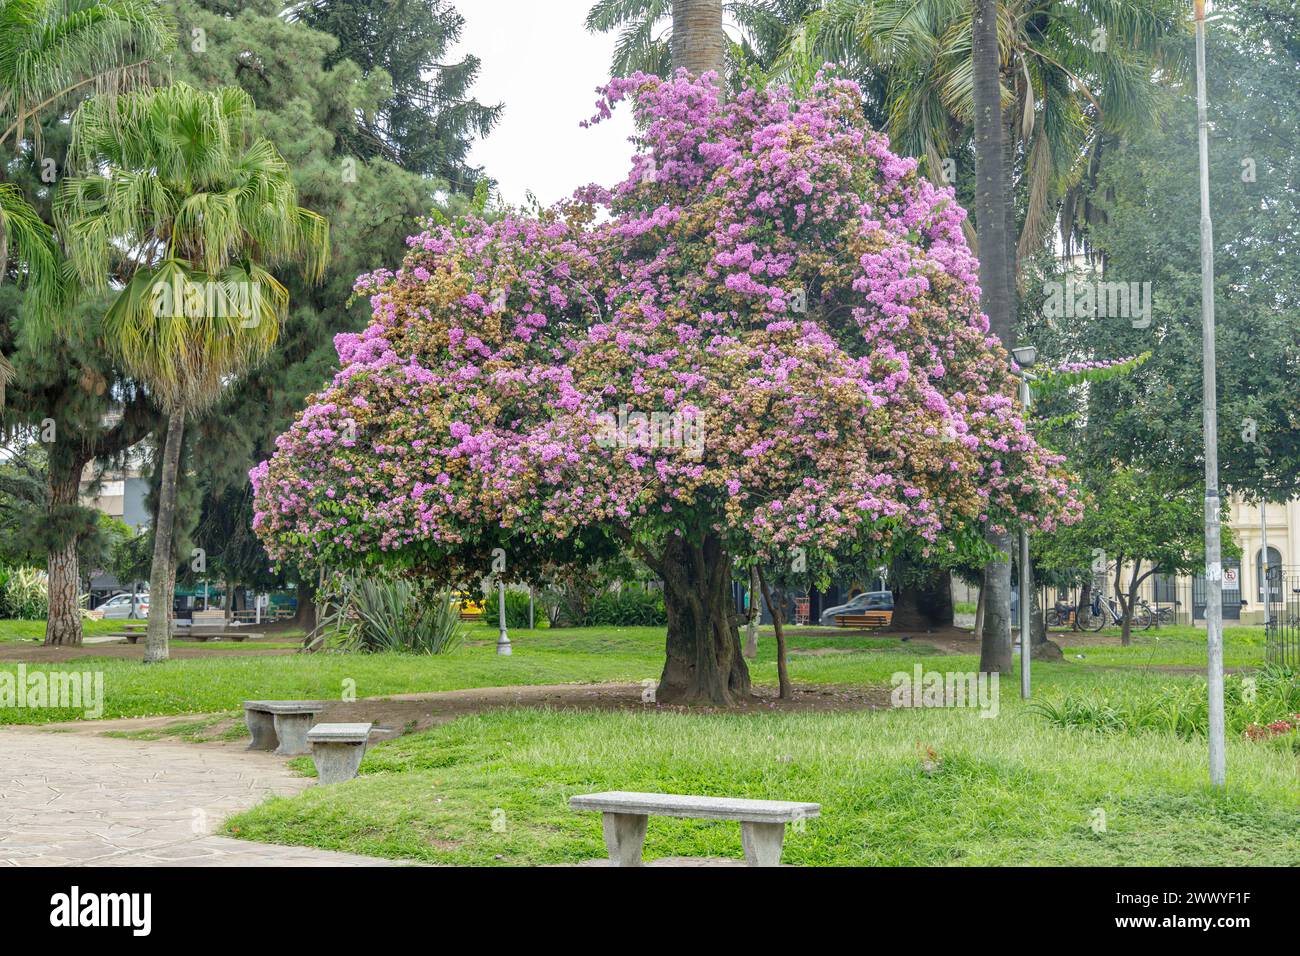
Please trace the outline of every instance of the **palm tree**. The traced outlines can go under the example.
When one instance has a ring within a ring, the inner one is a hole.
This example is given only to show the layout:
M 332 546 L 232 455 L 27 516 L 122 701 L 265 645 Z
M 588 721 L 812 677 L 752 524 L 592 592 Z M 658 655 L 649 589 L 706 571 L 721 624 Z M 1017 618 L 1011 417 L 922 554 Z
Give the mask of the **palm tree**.
M 29 145 L 39 154 L 41 121 L 73 99 L 93 90 L 109 94 L 146 81 L 149 63 L 172 43 L 171 21 L 151 0 L 0 0 L 0 155 L 16 155 Z M 0 181 L 0 283 L 5 279 L 12 249 L 18 273 L 28 284 L 27 308 L 45 319 L 52 317 L 62 304 L 59 251 L 51 231 L 30 200 L 16 185 Z M 0 353 L 0 406 L 12 372 L 10 362 Z M 4 178 L 4 164 L 0 164 L 0 180 Z
M 678 0 L 597 0 L 588 13 L 586 24 L 588 31 L 600 33 L 619 31 L 612 68 L 615 75 L 627 75 L 639 70 L 665 77 L 680 65 L 697 74 L 711 68 L 736 77 L 752 64 L 763 70 L 771 67 L 786 48 L 792 31 L 820 6 L 822 0 Z M 720 29 L 722 11 L 739 29 L 739 41 L 732 43 Z
M 1010 160 L 1007 203 L 1019 198 L 1025 209 L 1007 265 L 1019 279 L 1018 262 L 1043 246 L 1063 204 L 1066 214 L 1060 219 L 1067 243 L 1073 234 L 1081 179 L 1094 177 L 1106 141 L 1154 122 L 1158 107 L 1155 78 L 1160 70 L 1182 69 L 1184 12 L 1174 0 L 1082 0 L 1069 4 L 1056 0 L 1004 0 L 995 11 L 1005 159 Z M 973 22 L 980 5 L 964 0 L 832 0 L 807 19 L 807 42 L 817 57 L 856 65 L 861 71 L 886 78 L 887 128 L 896 151 L 920 158 L 927 173 L 938 182 L 945 162 L 969 146 L 974 117 Z
M 90 289 L 104 289 L 111 278 L 123 285 L 104 318 L 109 345 L 128 372 L 146 384 L 168 417 L 155 530 L 145 662 L 166 659 L 176 564 L 172 551 L 177 482 L 186 414 L 203 410 L 217 399 L 230 379 L 266 354 L 275 343 L 288 306 L 288 292 L 267 269 L 285 263 L 300 263 L 310 280 L 320 279 L 328 257 L 328 224 L 322 217 L 299 206 L 288 166 L 268 140 L 253 136 L 254 103 L 247 93 L 233 87 L 202 91 L 179 84 L 124 96 L 114 104 L 98 98 L 85 102 L 74 117 L 72 150 L 82 167 L 103 172 L 64 181 L 55 199 L 56 222 L 79 281 Z
M 673 0 L 673 30 L 671 42 L 673 69 L 684 69 L 694 77 L 712 71 L 721 76 L 725 68 L 726 38 L 722 28 L 723 18 L 723 0 Z
M 976 179 L 976 212 L 981 254 L 979 270 L 982 309 L 989 319 L 990 328 L 1009 349 L 1014 343 L 1008 280 L 1007 254 L 1010 246 L 1005 211 L 1008 206 L 1004 173 L 1005 146 L 1002 119 L 997 20 L 999 0 L 974 0 L 971 43 L 971 71 Z M 980 672 L 1010 672 L 1013 663 L 1010 639 L 1010 562 L 990 562 L 984 573 L 985 613 L 981 651 Z M 1009 536 L 988 531 L 988 543 L 996 549 L 1010 551 Z
M 1053 0 L 831 0 L 808 20 L 804 40 L 818 57 L 857 64 L 860 71 L 884 80 L 888 132 L 896 150 L 918 157 L 933 180 L 955 169 L 955 156 L 974 154 L 976 233 L 966 224 L 968 241 L 979 252 L 983 307 L 992 329 L 1008 349 L 1014 344 L 1017 300 L 1029 256 L 1045 247 L 1054 223 L 1059 223 L 1066 248 L 1081 234 L 1075 211 L 1089 215 L 1078 199 L 1088 180 L 1095 180 L 1105 142 L 1157 120 L 1156 75 L 1183 69 L 1180 26 L 1186 15 L 1173 0 L 1080 0 L 1071 4 Z M 1009 562 L 997 561 L 985 567 L 983 671 L 1011 667 Z M 988 542 L 998 551 L 1010 551 L 1010 536 L 991 535 Z

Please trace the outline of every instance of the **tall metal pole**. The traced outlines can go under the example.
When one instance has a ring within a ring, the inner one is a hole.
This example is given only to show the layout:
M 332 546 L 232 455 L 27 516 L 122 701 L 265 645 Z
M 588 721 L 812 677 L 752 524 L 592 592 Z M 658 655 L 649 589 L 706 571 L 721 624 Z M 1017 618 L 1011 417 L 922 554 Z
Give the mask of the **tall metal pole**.
M 512 656 L 512 648 L 507 629 L 505 589 L 503 580 L 498 578 L 498 604 L 499 634 L 496 649 L 497 655 L 506 656 Z
M 1262 497 L 1259 506 L 1260 511 L 1261 555 L 1259 568 L 1262 572 L 1262 597 L 1264 608 L 1264 620 L 1266 627 L 1271 621 L 1271 592 L 1269 576 L 1268 535 L 1266 512 L 1267 501 Z
M 1019 535 L 1020 563 L 1019 585 L 1021 672 L 1021 695 L 1023 699 L 1029 699 L 1031 695 L 1031 582 L 1029 540 L 1027 529 L 1022 525 Z M 1031 397 L 1028 374 L 1022 371 L 1020 379 L 1020 396 L 1024 418 L 1027 424 Z
M 1226 784 L 1223 649 L 1221 535 L 1218 478 L 1217 400 L 1215 328 L 1213 231 L 1210 210 L 1205 38 L 1205 0 L 1195 0 L 1198 135 L 1200 168 L 1203 355 L 1203 418 L 1205 471 L 1206 621 L 1207 625 L 1209 754 L 1211 782 L 1220 789 Z

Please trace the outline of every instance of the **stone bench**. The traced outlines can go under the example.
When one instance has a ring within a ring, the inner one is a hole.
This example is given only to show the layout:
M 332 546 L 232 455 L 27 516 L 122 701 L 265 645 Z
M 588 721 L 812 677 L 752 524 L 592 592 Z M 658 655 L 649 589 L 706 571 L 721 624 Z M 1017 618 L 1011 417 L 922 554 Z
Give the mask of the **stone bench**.
M 246 701 L 244 705 L 246 724 L 252 738 L 248 750 L 271 750 L 282 755 L 297 755 L 309 753 L 307 735 L 317 716 L 328 705 L 328 701 L 314 700 L 291 700 L 287 701 Z
M 820 804 L 810 803 L 668 794 L 613 791 L 572 797 L 568 803 L 573 810 L 601 812 L 604 835 L 612 866 L 640 866 L 649 815 L 684 818 L 740 821 L 746 864 L 753 866 L 779 866 L 787 823 L 820 815 Z
M 312 727 L 307 735 L 320 786 L 344 782 L 355 777 L 367 746 L 372 723 L 322 723 Z

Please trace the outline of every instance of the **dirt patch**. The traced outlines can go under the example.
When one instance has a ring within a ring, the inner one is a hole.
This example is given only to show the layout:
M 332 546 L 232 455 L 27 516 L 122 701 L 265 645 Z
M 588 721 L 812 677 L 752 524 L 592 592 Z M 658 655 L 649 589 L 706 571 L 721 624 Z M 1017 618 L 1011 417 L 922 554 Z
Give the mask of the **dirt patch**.
M 143 661 L 144 642 L 133 645 L 124 643 L 99 643 L 80 646 L 48 646 L 38 643 L 23 641 L 0 643 L 0 662 L 59 663 L 90 657 L 107 657 Z M 296 648 L 259 647 L 259 644 L 283 643 L 286 639 L 268 637 L 263 639 L 237 643 L 238 650 L 227 647 L 234 642 L 222 642 L 219 647 L 170 645 L 169 651 L 171 659 L 183 659 L 201 657 L 225 657 L 233 655 L 268 656 L 296 654 Z
M 645 689 L 641 684 L 603 684 L 584 685 L 570 684 L 517 687 L 496 687 L 423 694 L 410 694 L 330 703 L 318 718 L 323 722 L 368 722 L 375 725 L 372 740 L 391 739 L 472 714 L 517 707 L 544 707 L 567 710 L 631 710 L 656 712 L 750 714 L 782 712 L 826 712 L 871 710 L 889 707 L 889 687 L 868 686 L 796 685 L 792 699 L 779 701 L 774 688 L 759 688 L 748 701 L 734 708 L 695 708 L 661 705 L 642 700 Z M 56 732 L 93 735 L 108 733 L 146 739 L 172 738 L 231 746 L 244 746 L 243 739 L 234 738 L 243 718 L 190 714 L 177 716 L 89 721 L 45 725 L 43 729 Z M 176 733 L 197 724 L 204 725 L 194 733 Z
M 517 707 L 542 707 L 566 710 L 625 710 L 691 713 L 741 713 L 854 711 L 889 707 L 889 689 L 884 687 L 857 687 L 798 685 L 791 700 L 779 701 L 774 688 L 759 688 L 749 700 L 734 708 L 704 708 L 661 705 L 643 700 L 646 688 L 640 684 L 562 685 L 503 688 L 499 687 L 416 695 L 400 695 L 331 704 L 321 716 L 322 721 L 375 723 L 379 740 L 421 730 L 470 714 Z

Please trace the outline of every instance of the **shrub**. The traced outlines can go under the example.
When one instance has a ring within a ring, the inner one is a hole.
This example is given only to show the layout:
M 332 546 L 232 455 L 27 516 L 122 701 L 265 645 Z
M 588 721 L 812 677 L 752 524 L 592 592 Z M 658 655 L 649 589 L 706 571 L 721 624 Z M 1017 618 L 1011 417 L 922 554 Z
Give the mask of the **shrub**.
M 1120 695 L 1099 691 L 1071 691 L 1056 699 L 1031 701 L 1030 708 L 1056 726 L 1106 734 L 1123 733 L 1163 732 L 1186 738 L 1205 736 L 1208 726 L 1208 705 L 1205 683 L 1194 682 L 1183 685 L 1166 685 Z M 1300 709 L 1300 671 L 1271 665 L 1250 677 L 1229 676 L 1225 681 L 1225 715 L 1227 734 L 1254 739 L 1270 739 L 1288 733 L 1281 725 L 1291 725 Z M 1300 734 L 1289 734 L 1293 747 L 1300 750 Z
M 666 626 L 667 619 L 662 592 L 626 589 L 602 594 L 592 604 L 585 623 L 589 626 Z
M 527 628 L 529 624 L 529 596 L 527 592 L 506 590 L 506 622 L 508 628 Z M 499 619 L 498 600 L 498 590 L 492 589 L 484 602 L 484 622 L 494 627 L 498 626 Z M 536 623 L 541 624 L 545 619 L 545 615 L 535 606 L 534 615 Z
M 326 602 L 326 611 L 310 643 L 314 646 L 328 645 L 339 650 L 368 653 L 385 652 L 408 652 L 426 654 L 444 654 L 459 644 L 463 637 L 458 607 L 451 591 L 431 592 L 403 579 L 355 576 L 344 580 L 335 599 Z
M 34 568 L 15 568 L 11 569 L 0 569 L 0 618 L 31 620 L 44 620 L 48 615 L 48 591 L 45 571 Z

